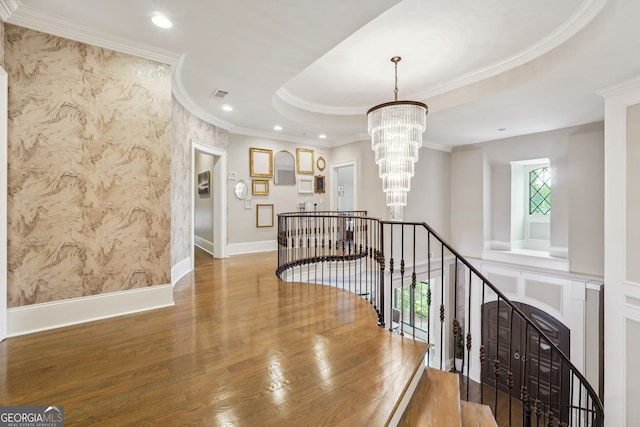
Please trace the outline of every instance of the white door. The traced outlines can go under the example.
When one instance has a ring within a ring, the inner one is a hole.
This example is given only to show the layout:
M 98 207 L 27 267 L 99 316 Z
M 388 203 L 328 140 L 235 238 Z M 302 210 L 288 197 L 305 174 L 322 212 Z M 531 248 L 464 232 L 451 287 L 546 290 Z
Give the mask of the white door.
M 352 164 L 342 166 L 338 166 L 334 168 L 336 179 L 336 209 L 339 211 L 351 211 L 355 210 L 356 201 L 355 200 L 356 189 L 355 184 L 355 166 Z

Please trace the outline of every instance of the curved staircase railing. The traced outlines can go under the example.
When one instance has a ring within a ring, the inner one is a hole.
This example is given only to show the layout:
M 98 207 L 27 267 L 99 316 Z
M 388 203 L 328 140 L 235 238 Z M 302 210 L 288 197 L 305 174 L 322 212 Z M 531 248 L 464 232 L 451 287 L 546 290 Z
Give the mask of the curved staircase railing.
M 604 426 L 602 402 L 593 388 L 558 345 L 557 340 L 548 336 L 541 325 L 531 320 L 516 303 L 511 301 L 477 269 L 425 223 L 387 221 L 369 217 L 366 212 L 327 212 L 284 213 L 278 214 L 278 265 L 276 274 L 281 280 L 332 285 L 358 294 L 370 302 L 378 314 L 378 325 L 402 335 L 430 343 L 428 363 L 431 367 L 458 372 L 462 375 L 463 399 L 490 405 L 495 417 L 508 420 L 508 425 L 581 426 Z M 456 368 L 455 358 L 462 359 L 462 365 Z

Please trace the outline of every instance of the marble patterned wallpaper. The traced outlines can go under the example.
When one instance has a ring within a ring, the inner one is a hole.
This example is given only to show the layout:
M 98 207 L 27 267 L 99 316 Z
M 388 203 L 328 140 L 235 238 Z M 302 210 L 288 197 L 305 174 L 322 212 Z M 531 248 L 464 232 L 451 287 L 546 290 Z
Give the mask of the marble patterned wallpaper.
M 0 43 L 0 66 L 4 68 L 4 43 Z M 0 22 L 0 40 L 4 41 L 4 23 L 1 19 Z
M 9 76 L 8 197 L 8 306 L 15 307 L 170 283 L 171 219 L 171 66 L 65 39 L 5 23 L 4 42 L 4 64 Z
M 190 256 L 190 237 L 192 233 L 190 219 L 193 214 L 190 210 L 192 177 L 191 172 L 191 139 L 199 143 L 226 150 L 229 138 L 228 131 L 217 127 L 196 117 L 187 110 L 174 98 L 172 102 L 173 126 L 173 143 L 171 172 L 172 178 L 171 200 L 172 198 L 171 219 L 172 240 L 171 245 L 171 266 L 175 265 Z

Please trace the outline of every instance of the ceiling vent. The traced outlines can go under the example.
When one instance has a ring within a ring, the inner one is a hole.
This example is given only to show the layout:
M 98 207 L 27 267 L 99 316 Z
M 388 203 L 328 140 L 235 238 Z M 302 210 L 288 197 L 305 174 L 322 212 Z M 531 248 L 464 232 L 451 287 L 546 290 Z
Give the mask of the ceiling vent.
M 227 93 L 229 92 L 217 89 L 211 94 L 211 97 L 214 97 L 222 99 L 223 98 L 227 95 L 229 94 Z

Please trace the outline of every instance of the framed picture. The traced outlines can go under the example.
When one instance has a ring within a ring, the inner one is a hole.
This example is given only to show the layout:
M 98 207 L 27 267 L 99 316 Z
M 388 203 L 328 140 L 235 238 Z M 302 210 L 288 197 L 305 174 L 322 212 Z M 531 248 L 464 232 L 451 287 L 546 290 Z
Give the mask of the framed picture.
M 321 156 L 319 156 L 316 162 L 316 166 L 319 171 L 323 171 L 324 170 L 326 166 L 326 162 L 324 158 Z
M 296 172 L 299 174 L 314 174 L 314 150 L 308 149 L 296 148 Z
M 250 148 L 250 177 L 258 177 L 271 178 L 273 174 L 272 165 L 272 150 L 266 149 L 254 148 Z
M 304 194 L 312 194 L 314 191 L 314 179 L 310 177 L 300 177 L 298 180 L 298 192 Z
M 256 227 L 260 228 L 265 227 L 273 227 L 274 223 L 274 204 L 256 204 Z
M 210 190 L 210 171 L 206 171 L 198 174 L 198 194 L 201 195 L 205 195 L 209 194 Z
M 267 180 L 252 180 L 252 194 L 255 195 L 268 195 L 269 193 L 269 181 Z
M 325 176 L 321 175 L 316 175 L 314 178 L 314 189 L 315 193 L 325 193 Z

